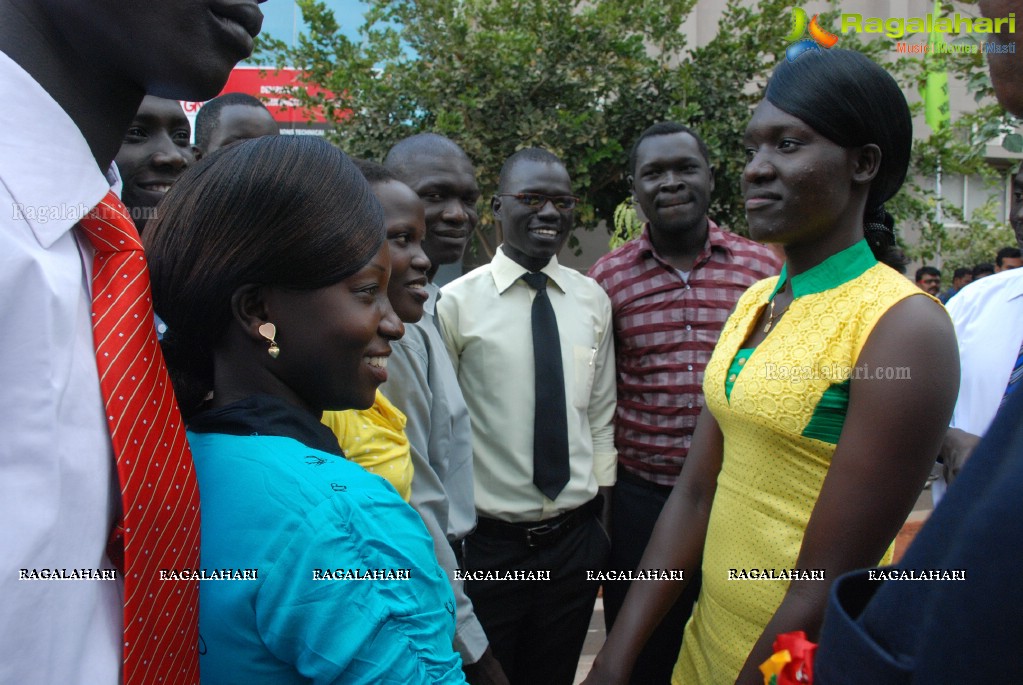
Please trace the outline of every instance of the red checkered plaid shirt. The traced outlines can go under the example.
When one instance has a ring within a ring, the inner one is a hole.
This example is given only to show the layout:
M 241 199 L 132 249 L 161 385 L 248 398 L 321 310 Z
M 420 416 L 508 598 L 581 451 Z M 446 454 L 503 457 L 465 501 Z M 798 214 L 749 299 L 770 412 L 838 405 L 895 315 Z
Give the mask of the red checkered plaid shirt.
M 779 273 L 782 261 L 766 247 L 721 229 L 711 220 L 708 239 L 686 282 L 670 264 L 660 257 L 650 241 L 648 224 L 641 236 L 601 258 L 588 272 L 607 292 L 612 302 L 616 352 L 618 398 L 615 419 L 615 441 L 620 464 L 629 472 L 660 485 L 673 485 L 681 471 L 703 403 L 702 386 L 705 368 L 725 322 L 739 298 L 751 284 Z

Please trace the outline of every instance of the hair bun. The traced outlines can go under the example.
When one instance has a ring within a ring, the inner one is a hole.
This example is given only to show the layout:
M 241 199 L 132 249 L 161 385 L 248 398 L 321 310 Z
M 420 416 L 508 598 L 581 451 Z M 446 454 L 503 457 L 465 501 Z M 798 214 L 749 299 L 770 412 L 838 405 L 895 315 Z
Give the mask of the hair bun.
M 887 212 L 883 204 L 872 210 L 868 210 L 864 218 L 864 233 L 870 243 L 879 247 L 890 247 L 896 244 L 895 224 L 893 216 Z

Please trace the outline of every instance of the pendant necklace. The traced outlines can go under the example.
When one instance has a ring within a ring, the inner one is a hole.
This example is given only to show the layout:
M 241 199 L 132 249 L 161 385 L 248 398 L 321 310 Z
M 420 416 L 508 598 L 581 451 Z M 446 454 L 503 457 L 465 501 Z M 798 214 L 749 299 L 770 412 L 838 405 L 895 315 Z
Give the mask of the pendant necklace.
M 776 320 L 775 309 L 775 297 L 772 297 L 769 303 L 769 307 L 768 320 L 763 330 L 764 334 L 768 334 Z M 787 306 L 777 313 L 779 319 L 786 311 L 789 305 L 785 305 Z M 783 287 L 779 292 L 783 291 L 785 287 Z

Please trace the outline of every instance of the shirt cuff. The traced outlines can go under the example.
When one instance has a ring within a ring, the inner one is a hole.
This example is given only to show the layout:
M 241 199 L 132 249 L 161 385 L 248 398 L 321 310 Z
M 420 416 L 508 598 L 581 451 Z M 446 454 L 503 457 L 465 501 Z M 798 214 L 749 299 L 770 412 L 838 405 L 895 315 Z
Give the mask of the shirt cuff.
M 608 487 L 612 486 L 616 483 L 617 471 L 617 451 L 612 451 L 608 453 L 595 453 L 593 471 L 598 487 Z

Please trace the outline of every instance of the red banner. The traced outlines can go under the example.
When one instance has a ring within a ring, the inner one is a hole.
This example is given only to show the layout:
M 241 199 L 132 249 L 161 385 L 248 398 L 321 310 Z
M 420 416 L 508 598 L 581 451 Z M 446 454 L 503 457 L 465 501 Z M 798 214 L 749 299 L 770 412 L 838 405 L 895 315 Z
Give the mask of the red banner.
M 290 95 L 289 90 L 294 87 L 301 87 L 311 94 L 327 92 L 317 86 L 303 84 L 299 81 L 300 71 L 296 69 L 285 68 L 280 70 L 270 67 L 236 67 L 232 71 L 227 83 L 221 93 L 240 92 L 250 94 L 264 103 L 274 118 L 282 127 L 291 128 L 295 126 L 327 124 L 322 108 L 309 109 L 301 107 L 298 101 Z M 194 118 L 204 103 L 190 102 L 182 102 L 185 111 L 194 124 Z M 343 121 L 352 115 L 351 109 L 340 112 L 337 118 Z

